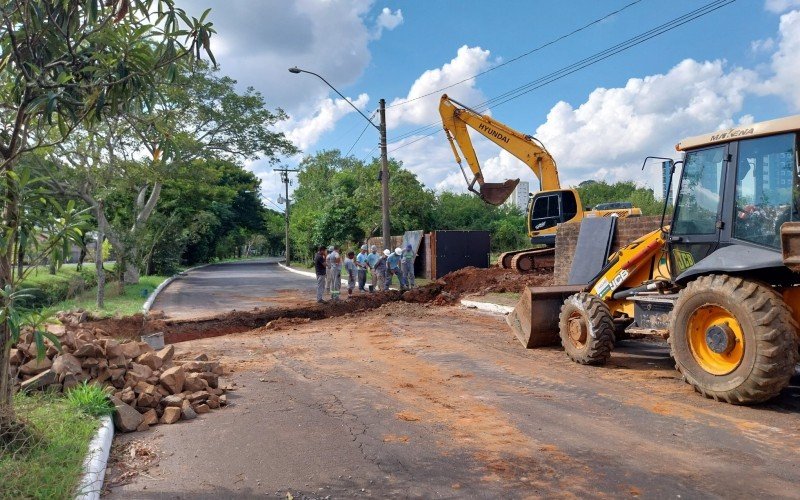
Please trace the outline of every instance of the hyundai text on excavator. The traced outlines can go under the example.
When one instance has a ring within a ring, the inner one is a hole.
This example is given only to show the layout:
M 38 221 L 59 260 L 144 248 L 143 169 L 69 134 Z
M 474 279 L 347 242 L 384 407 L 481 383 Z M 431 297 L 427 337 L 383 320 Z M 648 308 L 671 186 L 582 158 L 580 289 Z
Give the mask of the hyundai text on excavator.
M 610 256 L 605 267 L 585 285 L 528 288 L 507 321 L 527 348 L 560 342 L 571 360 L 584 364 L 604 364 L 609 358 L 619 331 L 667 335 L 672 357 L 687 383 L 707 397 L 736 404 L 758 403 L 772 398 L 788 385 L 798 359 L 800 304 L 800 115 L 684 139 L 675 147 L 684 154 L 682 170 L 671 224 L 646 234 Z
M 513 251 L 502 254 L 498 260 L 500 267 L 526 271 L 536 267 L 538 262 L 551 266 L 557 225 L 566 222 L 577 222 L 586 217 L 628 216 L 641 215 L 641 209 L 631 207 L 602 210 L 585 211 L 577 191 L 573 189 L 562 189 L 555 161 L 542 143 L 532 136 L 519 132 L 496 120 L 480 113 L 445 95 L 441 96 L 439 109 L 444 129 L 455 157 L 470 191 L 475 193 L 485 202 L 494 205 L 501 205 L 517 187 L 520 179 L 509 179 L 502 183 L 486 183 L 467 129 L 468 126 L 513 155 L 528 166 L 540 182 L 540 190 L 528 201 L 527 220 L 528 235 L 532 244 L 548 247 Z M 459 148 L 470 168 L 474 177 L 470 181 L 463 167 Z

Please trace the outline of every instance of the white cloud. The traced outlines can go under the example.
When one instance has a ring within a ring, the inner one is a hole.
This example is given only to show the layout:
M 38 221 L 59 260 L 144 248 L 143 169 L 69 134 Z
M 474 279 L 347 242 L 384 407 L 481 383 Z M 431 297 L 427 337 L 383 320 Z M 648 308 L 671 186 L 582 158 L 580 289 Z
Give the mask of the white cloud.
M 676 156 L 672 146 L 683 137 L 712 130 L 733 124 L 735 115 L 741 111 L 748 88 L 757 81 L 757 75 L 752 71 L 740 68 L 726 70 L 724 61 L 700 62 L 688 59 L 678 64 L 665 74 L 630 79 L 624 87 L 609 89 L 599 88 L 592 92 L 586 102 L 576 108 L 563 101 L 556 104 L 548 114 L 547 121 L 537 129 L 536 136 L 546 145 L 557 161 L 562 180 L 567 186 L 591 178 L 612 181 L 633 179 L 649 185 L 646 179 L 654 176 L 638 171 L 643 158 L 649 154 L 664 156 Z
M 286 137 L 303 151 L 315 144 L 323 133 L 333 130 L 337 121 L 348 114 L 356 112 L 352 106 L 342 99 L 333 100 L 325 97 L 314 106 L 318 111 L 314 115 L 297 120 L 292 119 L 279 125 L 285 133 Z M 349 101 L 358 108 L 363 110 L 369 101 L 369 95 L 361 94 L 357 99 Z
M 412 85 L 406 97 L 394 99 L 389 106 L 394 106 L 403 101 L 410 100 L 467 79 L 464 83 L 450 90 L 452 97 L 462 102 L 469 104 L 485 101 L 483 93 L 475 87 L 475 80 L 469 78 L 491 66 L 490 58 L 490 52 L 479 47 L 469 47 L 465 45 L 458 49 L 456 56 L 449 62 L 438 68 L 425 71 Z M 438 112 L 438 101 L 441 95 L 437 93 L 387 110 L 387 126 L 391 129 L 403 124 L 422 125 L 427 125 L 440 119 Z
M 753 53 L 768 52 L 774 49 L 775 45 L 775 40 L 772 38 L 763 39 L 752 41 L 750 45 L 751 50 Z
M 777 95 L 791 104 L 795 110 L 800 110 L 800 66 L 800 10 L 796 10 L 780 16 L 778 49 L 771 57 L 771 68 L 774 75 L 764 83 L 760 90 L 765 93 Z
M 782 13 L 788 10 L 793 8 L 800 7 L 800 0 L 766 0 L 765 5 L 765 10 L 775 13 Z
M 401 24 L 404 20 L 401 8 L 394 12 L 393 13 L 389 7 L 384 7 L 378 17 L 375 24 L 374 37 L 379 39 L 382 34 L 383 30 L 393 30 Z

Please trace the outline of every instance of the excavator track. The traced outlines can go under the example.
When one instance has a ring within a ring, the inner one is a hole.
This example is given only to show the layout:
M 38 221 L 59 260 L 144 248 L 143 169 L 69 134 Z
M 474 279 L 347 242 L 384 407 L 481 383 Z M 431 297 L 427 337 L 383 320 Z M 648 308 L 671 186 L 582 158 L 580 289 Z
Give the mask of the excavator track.
M 500 255 L 497 262 L 498 266 L 504 269 L 513 269 L 521 273 L 528 272 L 536 269 L 553 267 L 554 263 L 555 252 L 555 248 L 540 248 L 538 249 L 529 249 L 506 252 Z

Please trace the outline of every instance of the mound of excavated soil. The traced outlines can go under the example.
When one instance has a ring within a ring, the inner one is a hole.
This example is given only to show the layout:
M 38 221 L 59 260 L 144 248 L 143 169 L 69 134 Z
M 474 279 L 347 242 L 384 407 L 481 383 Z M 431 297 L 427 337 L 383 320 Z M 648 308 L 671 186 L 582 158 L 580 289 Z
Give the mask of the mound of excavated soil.
M 524 274 L 520 274 L 515 271 L 496 267 L 485 269 L 468 267 L 448 274 L 431 284 L 406 292 L 403 296 L 403 300 L 410 302 L 422 303 L 431 302 L 435 304 L 445 304 L 454 302 L 459 297 L 466 294 L 478 294 L 512 292 L 517 293 L 529 286 L 547 286 L 553 283 L 552 269 L 543 269 Z

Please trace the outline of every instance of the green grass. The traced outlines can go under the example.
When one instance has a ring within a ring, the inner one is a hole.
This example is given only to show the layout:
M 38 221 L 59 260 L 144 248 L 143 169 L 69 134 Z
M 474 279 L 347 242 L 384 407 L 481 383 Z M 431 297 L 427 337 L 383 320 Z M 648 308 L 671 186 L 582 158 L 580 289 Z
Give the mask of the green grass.
M 66 398 L 69 404 L 74 410 L 81 411 L 91 416 L 98 417 L 114 414 L 114 406 L 109 399 L 107 392 L 97 384 L 89 384 L 86 382 L 68 391 Z
M 116 282 L 105 285 L 105 307 L 101 309 L 96 308 L 96 287 L 86 291 L 77 297 L 54 304 L 45 310 L 50 316 L 60 310 L 83 309 L 102 317 L 131 315 L 139 313 L 148 295 L 160 284 L 168 278 L 164 276 L 142 276 L 138 285 L 126 285 L 123 295 L 119 293 L 118 285 Z
M 33 445 L 14 454 L 0 454 L 0 498 L 7 499 L 27 498 L 68 499 L 73 498 L 82 472 L 82 464 L 88 449 L 88 445 L 99 425 L 98 420 L 70 407 L 66 400 L 53 395 L 34 395 L 18 394 L 15 398 L 15 407 L 18 416 L 28 423 L 36 438 Z

